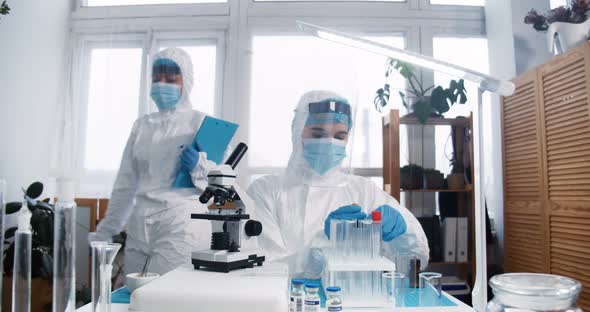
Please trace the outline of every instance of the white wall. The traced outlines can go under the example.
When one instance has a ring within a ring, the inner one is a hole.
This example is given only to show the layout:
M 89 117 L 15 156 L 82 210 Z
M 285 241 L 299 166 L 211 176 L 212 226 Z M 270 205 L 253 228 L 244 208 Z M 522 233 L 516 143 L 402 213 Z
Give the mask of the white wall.
M 0 20 L 0 126 L 0 177 L 6 179 L 8 185 L 7 200 L 16 200 L 21 198 L 21 188 L 36 180 L 49 183 L 49 148 L 54 134 L 52 121 L 63 91 L 63 72 L 69 15 L 71 10 L 72 0 L 9 0 L 8 4 L 12 7 L 11 13 Z M 50 182 L 46 187 L 45 196 L 51 195 L 52 186 Z
M 547 61 L 552 56 L 548 51 L 544 34 L 534 31 L 531 25 L 524 24 L 524 17 L 531 8 L 535 8 L 540 12 L 545 12 L 549 10 L 549 0 L 495 0 L 486 2 L 486 30 L 488 41 L 490 60 L 490 74 L 501 78 L 510 79 L 531 69 Z M 486 142 L 483 146 L 486 150 L 485 156 L 486 182 L 486 199 L 490 212 L 494 218 L 500 244 L 501 251 L 503 251 L 504 241 L 502 160 L 502 142 L 500 110 L 500 98 L 492 95 L 492 105 L 485 107 L 483 112 L 485 116 L 484 127 Z M 503 254 L 498 256 L 498 261 L 502 262 Z

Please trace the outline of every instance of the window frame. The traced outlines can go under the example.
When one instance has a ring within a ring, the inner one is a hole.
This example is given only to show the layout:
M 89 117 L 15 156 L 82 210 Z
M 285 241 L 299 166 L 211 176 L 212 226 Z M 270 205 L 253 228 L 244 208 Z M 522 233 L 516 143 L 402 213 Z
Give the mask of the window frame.
M 180 38 L 187 35 L 204 38 L 217 38 L 217 64 L 215 100 L 215 114 L 222 118 L 242 124 L 233 142 L 248 142 L 248 134 L 250 111 L 251 64 L 252 38 L 258 35 L 300 35 L 294 21 L 301 20 L 361 35 L 382 35 L 403 34 L 406 42 L 406 49 L 432 56 L 433 37 L 447 35 L 454 37 L 460 36 L 485 37 L 485 25 L 484 8 L 479 6 L 431 5 L 429 0 L 407 0 L 403 2 L 306 1 L 290 2 L 259 2 L 252 0 L 228 0 L 224 3 L 207 3 L 84 7 L 82 1 L 78 0 L 71 15 L 71 27 L 73 36 L 100 35 L 116 36 L 128 34 L 143 37 L 145 44 L 152 38 Z M 250 174 L 262 174 L 275 172 L 280 168 L 250 168 L 242 163 L 240 167 L 239 181 L 248 181 Z M 354 173 L 369 177 L 381 175 L 382 168 L 353 168 Z M 140 115 L 149 112 L 147 101 L 147 85 L 144 80 L 140 93 L 144 98 L 140 100 Z M 153 54 L 153 46 L 145 46 L 142 69 Z M 433 79 L 432 73 L 421 72 L 425 83 L 431 83 Z M 75 75 L 80 69 L 74 60 L 72 70 Z M 147 76 L 142 72 L 142 80 Z

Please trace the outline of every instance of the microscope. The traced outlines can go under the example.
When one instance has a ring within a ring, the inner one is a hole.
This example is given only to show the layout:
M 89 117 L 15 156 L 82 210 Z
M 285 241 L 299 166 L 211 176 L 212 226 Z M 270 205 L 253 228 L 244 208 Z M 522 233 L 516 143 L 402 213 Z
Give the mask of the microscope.
M 235 168 L 248 149 L 246 144 L 240 143 L 232 153 L 226 162 L 208 173 L 208 185 L 198 200 L 203 204 L 208 204 L 213 197 L 212 203 L 208 207 L 208 213 L 191 213 L 191 219 L 211 220 L 212 224 L 211 248 L 192 252 L 192 263 L 195 269 L 205 268 L 214 271 L 227 273 L 232 270 L 244 268 L 252 268 L 255 264 L 261 267 L 266 258 L 257 253 L 256 237 L 262 233 L 262 224 L 258 221 L 250 219 L 250 215 L 246 213 L 248 207 L 252 207 L 252 200 L 241 189 L 236 182 Z

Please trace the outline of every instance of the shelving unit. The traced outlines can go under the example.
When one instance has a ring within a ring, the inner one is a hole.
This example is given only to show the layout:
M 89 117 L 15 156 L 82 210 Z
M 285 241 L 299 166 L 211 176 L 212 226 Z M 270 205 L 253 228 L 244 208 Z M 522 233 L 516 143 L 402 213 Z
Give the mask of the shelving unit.
M 469 271 L 471 271 L 471 282 L 473 286 L 475 276 L 474 247 L 475 234 L 474 231 L 474 188 L 473 184 L 466 184 L 464 188 L 454 189 L 400 189 L 400 126 L 420 126 L 424 127 L 439 126 L 445 126 L 464 127 L 472 130 L 472 117 L 461 117 L 452 119 L 440 118 L 429 118 L 424 125 L 415 117 L 411 116 L 406 116 L 400 117 L 398 110 L 391 110 L 389 113 L 383 116 L 383 172 L 384 190 L 400 201 L 403 193 L 407 197 L 413 194 L 452 193 L 457 193 L 457 215 L 461 217 L 467 217 L 469 220 L 469 241 L 468 245 L 469 251 L 468 261 L 464 262 L 444 262 L 438 261 L 429 263 L 429 267 L 435 269 L 444 269 L 453 271 L 455 275 L 465 280 L 468 280 Z M 457 146 L 458 159 L 462 157 L 464 148 L 469 148 L 468 154 L 471 160 L 473 160 L 473 145 L 471 141 L 470 146 L 464 146 L 462 143 Z M 456 138 L 455 142 L 465 139 L 461 136 Z

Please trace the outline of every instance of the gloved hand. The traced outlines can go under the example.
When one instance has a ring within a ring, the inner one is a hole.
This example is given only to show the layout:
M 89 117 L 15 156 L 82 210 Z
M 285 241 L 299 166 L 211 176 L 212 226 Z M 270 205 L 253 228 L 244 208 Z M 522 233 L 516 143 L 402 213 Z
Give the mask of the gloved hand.
M 196 166 L 198 162 L 199 158 L 199 151 L 191 146 L 186 146 L 183 150 L 180 157 L 181 163 L 181 165 L 183 169 L 189 171 L 187 172 L 192 172 L 193 170 Z
M 382 212 L 382 240 L 388 242 L 401 235 L 405 233 L 407 229 L 407 225 L 400 212 L 392 207 L 388 205 L 382 205 L 375 210 Z
M 355 220 L 362 219 L 366 218 L 366 213 L 362 211 L 361 207 L 357 205 L 348 205 L 339 208 L 329 214 L 325 221 L 325 225 L 324 230 L 326 236 L 330 239 L 330 223 L 331 219 L 344 220 Z
M 88 232 L 88 237 L 87 239 L 89 244 L 93 242 L 100 241 L 108 242 L 112 242 L 112 237 L 108 237 L 108 235 L 104 235 L 104 233 L 96 232 L 90 232 L 89 234 Z

